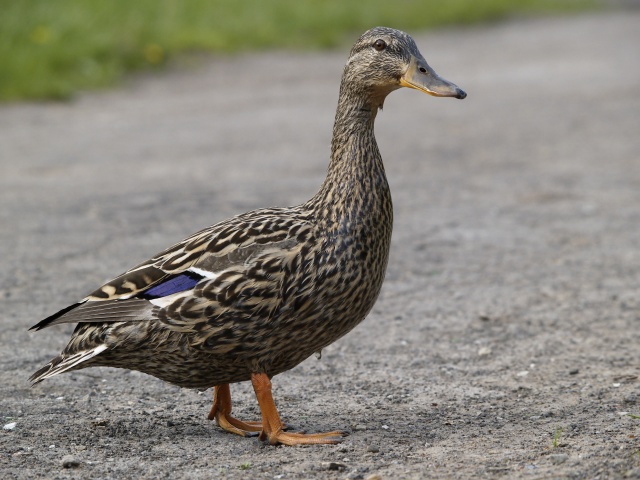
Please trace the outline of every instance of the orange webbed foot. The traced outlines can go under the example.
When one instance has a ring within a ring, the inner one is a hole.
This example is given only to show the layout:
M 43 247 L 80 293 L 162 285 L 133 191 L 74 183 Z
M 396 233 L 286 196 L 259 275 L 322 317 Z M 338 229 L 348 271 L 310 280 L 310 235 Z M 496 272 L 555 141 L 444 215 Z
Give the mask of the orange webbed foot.
M 281 444 L 293 446 L 294 445 L 319 444 L 333 444 L 340 443 L 348 433 L 340 431 L 335 431 L 324 433 L 315 433 L 311 434 L 287 432 L 284 431 L 284 426 L 280 418 L 271 393 L 271 383 L 269 377 L 263 373 L 254 373 L 252 376 L 252 382 L 261 411 L 262 415 L 262 430 L 259 437 L 260 440 L 268 440 L 271 445 Z
M 230 389 L 228 384 L 223 384 L 214 388 L 214 402 L 208 416 L 209 421 L 215 419 L 219 427 L 228 432 L 242 436 L 256 436 L 262 429 L 262 422 L 253 421 L 243 422 L 231 416 L 232 405 L 231 400 Z
M 306 434 L 304 433 L 291 433 L 280 430 L 274 432 L 266 433 L 263 431 L 260 435 L 260 440 L 267 440 L 271 445 L 282 444 L 291 446 L 298 445 L 323 444 L 336 444 L 342 442 L 347 433 L 342 431 L 335 431 L 323 433 Z

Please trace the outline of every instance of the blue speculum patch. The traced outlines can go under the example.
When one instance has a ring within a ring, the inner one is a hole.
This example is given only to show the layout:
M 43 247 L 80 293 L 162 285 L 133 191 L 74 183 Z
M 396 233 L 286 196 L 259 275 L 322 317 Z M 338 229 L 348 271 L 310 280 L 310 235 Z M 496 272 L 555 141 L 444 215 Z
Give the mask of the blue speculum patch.
M 203 277 L 192 272 L 185 272 L 166 279 L 161 283 L 145 291 L 141 296 L 147 299 L 152 299 L 164 297 L 184 291 L 192 289 Z

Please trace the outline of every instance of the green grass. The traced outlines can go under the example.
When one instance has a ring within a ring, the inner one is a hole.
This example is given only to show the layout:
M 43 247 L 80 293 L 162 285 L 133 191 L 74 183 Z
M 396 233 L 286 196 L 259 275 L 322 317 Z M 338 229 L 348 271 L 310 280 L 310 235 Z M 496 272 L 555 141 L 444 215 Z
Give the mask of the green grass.
M 576 11 L 598 5 L 598 0 L 398 0 L 369 0 L 365 2 L 353 0 L 123 0 L 0 0 L 0 101 L 28 99 L 65 99 L 79 90 L 111 86 L 130 71 L 160 68 L 177 55 L 196 51 L 229 53 L 253 49 L 284 48 L 325 48 L 350 43 L 358 34 L 374 25 L 387 25 L 413 32 L 453 24 L 468 24 L 505 18 L 509 16 Z
M 555 431 L 553 440 L 552 445 L 554 449 L 558 448 L 559 445 L 559 441 L 563 432 L 563 428 L 559 427 L 556 427 L 556 431 Z

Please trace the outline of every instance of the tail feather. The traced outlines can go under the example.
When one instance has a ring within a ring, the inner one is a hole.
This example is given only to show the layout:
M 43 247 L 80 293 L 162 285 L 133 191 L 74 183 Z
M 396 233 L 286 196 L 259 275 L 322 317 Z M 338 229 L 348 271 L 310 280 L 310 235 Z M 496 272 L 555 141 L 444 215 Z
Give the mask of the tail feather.
M 54 321 L 63 316 L 72 310 L 83 304 L 85 302 L 79 302 L 69 306 L 46 318 L 30 328 L 29 330 L 33 330 L 37 331 L 50 325 L 55 324 Z
M 107 349 L 107 345 L 101 344 L 91 349 L 81 351 L 67 357 L 63 354 L 59 355 L 53 359 L 47 364 L 32 375 L 28 380 L 32 382 L 32 386 L 48 378 L 75 368 L 81 363 L 86 361 L 94 357 Z

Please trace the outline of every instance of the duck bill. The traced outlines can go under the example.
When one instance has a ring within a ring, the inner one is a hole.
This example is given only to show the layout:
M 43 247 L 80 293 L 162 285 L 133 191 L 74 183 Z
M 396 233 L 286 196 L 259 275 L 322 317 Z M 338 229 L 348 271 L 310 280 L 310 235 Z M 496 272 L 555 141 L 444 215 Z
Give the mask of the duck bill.
M 400 86 L 413 88 L 433 96 L 442 97 L 454 97 L 460 99 L 466 98 L 466 93 L 454 84 L 442 78 L 429 66 L 424 58 L 412 56 L 410 64 L 408 69 L 400 79 Z

